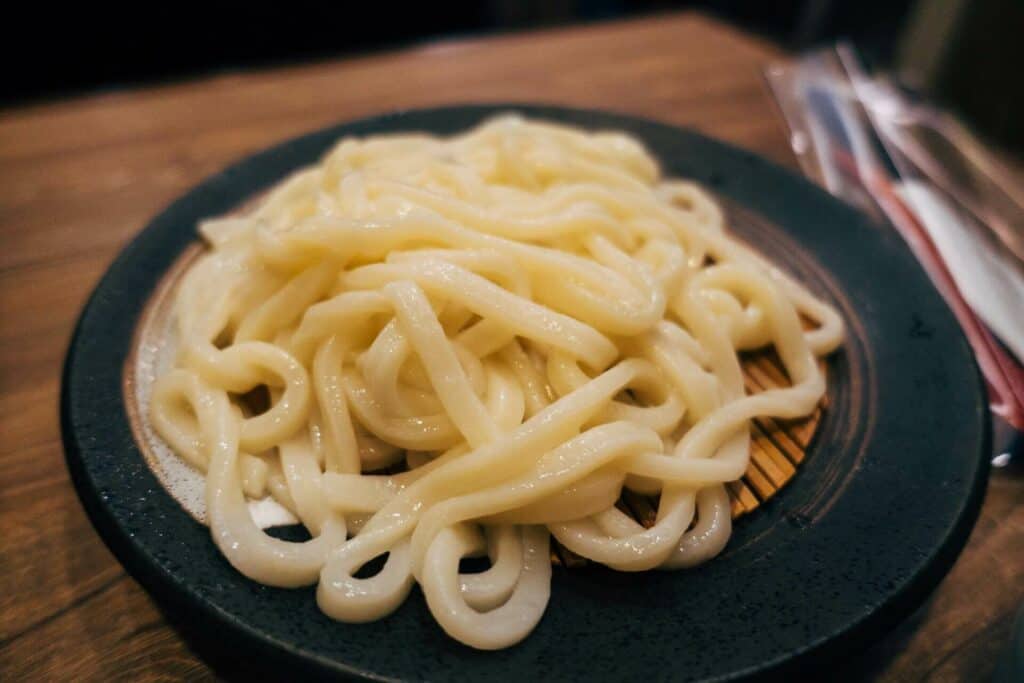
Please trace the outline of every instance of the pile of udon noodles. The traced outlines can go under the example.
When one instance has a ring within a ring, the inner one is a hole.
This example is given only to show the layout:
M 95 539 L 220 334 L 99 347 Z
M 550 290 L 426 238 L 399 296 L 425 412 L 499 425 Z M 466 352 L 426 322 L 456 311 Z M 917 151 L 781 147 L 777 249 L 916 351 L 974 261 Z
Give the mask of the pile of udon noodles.
M 521 641 L 541 619 L 550 595 L 549 535 L 582 557 L 621 571 L 690 567 L 719 554 L 732 531 L 725 483 L 740 478 L 748 466 L 750 420 L 756 416 L 798 418 L 812 412 L 826 388 L 815 358 L 840 344 L 843 325 L 834 311 L 724 232 L 721 209 L 692 183 L 660 178 L 657 163 L 634 138 L 615 132 L 590 132 L 506 115 L 449 139 L 403 134 L 343 140 L 320 162 L 279 184 L 248 214 L 208 220 L 199 229 L 211 248 L 186 274 L 176 296 L 178 354 L 174 368 L 157 380 L 150 412 L 155 428 L 177 453 L 206 474 L 208 519 L 214 541 L 237 571 L 265 585 L 292 587 L 315 584 L 322 611 L 346 623 L 379 619 L 398 608 L 417 581 L 435 618 L 451 637 L 476 648 L 499 649 Z M 746 396 L 737 353 L 774 345 L 793 385 Z M 275 539 L 255 525 L 246 502 L 270 495 L 309 530 L 311 541 L 295 543 Z M 646 495 L 660 494 L 656 523 L 646 529 L 614 506 L 624 487 Z M 262 385 L 269 389 L 270 407 L 258 413 L 241 396 Z M 460 573 L 461 558 L 486 555 L 491 566 L 481 573 Z M 386 554 L 382 570 L 366 578 L 359 569 Z M 805 332 L 800 315 L 816 324 Z

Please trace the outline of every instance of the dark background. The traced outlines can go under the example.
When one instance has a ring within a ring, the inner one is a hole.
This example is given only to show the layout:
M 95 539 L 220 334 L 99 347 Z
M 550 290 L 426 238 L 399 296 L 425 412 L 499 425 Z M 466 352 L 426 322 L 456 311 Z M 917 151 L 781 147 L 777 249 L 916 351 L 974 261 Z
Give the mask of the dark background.
M 700 0 L 500 0 L 408 2 L 385 0 L 353 3 L 297 1 L 262 3 L 139 2 L 118 7 L 96 3 L 59 4 L 41 3 L 18 10 L 28 16 L 8 16 L 5 42 L 12 74 L 0 85 L 0 103 L 9 103 L 233 69 L 305 61 L 386 49 L 441 37 L 476 35 L 592 21 L 688 8 L 701 9 L 788 46 L 800 47 L 842 36 L 854 37 L 873 55 L 888 58 L 912 0 Z
M 367 53 L 444 38 L 483 35 L 690 9 L 704 11 L 794 51 L 844 39 L 852 40 L 870 65 L 898 72 L 923 93 L 956 111 L 985 136 L 1010 151 L 1024 152 L 1024 76 L 1024 0 L 434 0 L 430 2 L 360 1 L 199 2 L 183 0 L 178 2 L 116 3 L 8 3 L 0 31 L 4 70 L 0 83 L 0 107 L 235 70 L 298 63 Z

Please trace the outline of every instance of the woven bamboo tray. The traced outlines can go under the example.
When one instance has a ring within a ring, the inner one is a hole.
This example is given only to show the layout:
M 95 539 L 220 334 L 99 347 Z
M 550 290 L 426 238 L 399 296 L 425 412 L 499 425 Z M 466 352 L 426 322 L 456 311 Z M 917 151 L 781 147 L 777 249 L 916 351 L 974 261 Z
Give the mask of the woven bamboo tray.
M 800 420 L 778 420 L 771 418 L 755 418 L 751 428 L 751 457 L 747 470 L 741 479 L 727 484 L 734 520 L 753 511 L 776 494 L 796 473 L 797 469 L 806 457 L 807 451 L 827 404 L 826 396 L 812 414 Z M 772 349 L 743 355 L 741 361 L 747 394 L 754 394 L 770 389 L 791 386 L 779 357 Z M 657 497 L 647 497 L 626 490 L 616 505 L 646 528 L 653 526 L 656 518 L 658 503 Z M 552 539 L 552 563 L 573 568 L 586 565 L 588 560 L 563 547 Z M 821 372 L 827 373 L 826 362 L 819 361 Z

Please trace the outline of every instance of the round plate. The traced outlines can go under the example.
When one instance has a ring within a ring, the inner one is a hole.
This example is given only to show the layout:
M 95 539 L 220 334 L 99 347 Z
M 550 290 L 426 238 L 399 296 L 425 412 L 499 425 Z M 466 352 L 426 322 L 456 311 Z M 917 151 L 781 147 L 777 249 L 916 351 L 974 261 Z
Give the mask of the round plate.
M 185 634 L 205 643 L 215 636 L 214 652 L 244 652 L 248 661 L 309 675 L 347 675 L 386 679 L 664 679 L 728 679 L 754 674 L 793 675 L 859 649 L 919 604 L 952 565 L 976 518 L 987 478 L 989 423 L 981 382 L 967 344 L 953 317 L 901 240 L 804 180 L 751 154 L 688 131 L 620 115 L 559 108 L 510 105 L 457 107 L 404 112 L 341 125 L 301 137 L 251 157 L 203 183 L 165 210 L 126 248 L 103 278 L 81 316 L 66 360 L 61 407 L 67 462 L 83 504 L 103 539 L 138 581 L 182 619 Z M 551 601 L 539 626 L 524 642 L 500 652 L 476 652 L 448 638 L 432 619 L 418 589 L 394 615 L 372 624 L 351 625 L 330 621 L 316 607 L 313 591 L 266 588 L 242 577 L 221 557 L 206 528 L 192 519 L 158 483 L 133 438 L 122 393 L 124 367 L 140 316 L 162 276 L 194 239 L 197 220 L 225 213 L 302 166 L 314 163 L 339 137 L 401 131 L 458 133 L 499 112 L 511 111 L 588 128 L 620 129 L 639 137 L 660 160 L 666 175 L 692 178 L 715 192 L 730 208 L 733 230 L 838 307 L 850 330 L 844 346 L 829 361 L 829 407 L 797 475 L 780 493 L 739 522 L 723 555 L 695 570 L 622 574 L 598 567 L 554 571 Z

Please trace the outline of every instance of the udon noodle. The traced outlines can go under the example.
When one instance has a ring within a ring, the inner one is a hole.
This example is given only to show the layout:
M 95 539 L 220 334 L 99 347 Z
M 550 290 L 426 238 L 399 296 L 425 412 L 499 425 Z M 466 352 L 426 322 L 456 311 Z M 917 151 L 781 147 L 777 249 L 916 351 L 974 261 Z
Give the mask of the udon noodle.
M 621 571 L 691 567 L 720 553 L 732 531 L 725 483 L 741 478 L 748 465 L 750 421 L 759 415 L 794 419 L 812 413 L 826 386 L 815 359 L 841 343 L 843 323 L 834 311 L 725 232 L 720 208 L 693 183 L 661 178 L 656 162 L 637 141 L 621 133 L 583 131 L 506 115 L 459 136 L 393 135 L 341 140 L 321 162 L 283 181 L 248 212 L 207 221 L 199 229 L 210 248 L 186 274 L 176 295 L 177 362 L 154 386 L 150 419 L 176 453 L 206 474 L 207 515 L 213 538 L 231 565 L 255 581 L 284 588 L 316 584 L 319 608 L 345 623 L 376 620 L 397 609 L 417 582 L 434 617 L 450 636 L 477 649 L 506 648 L 527 636 L 544 613 L 551 587 L 550 536 L 578 555 Z M 746 395 L 737 353 L 773 345 L 792 385 Z M 271 496 L 299 519 L 312 537 L 303 543 L 279 540 L 261 530 L 249 515 L 247 500 Z M 615 507 L 623 488 L 659 497 L 656 522 L 647 529 Z M 489 557 L 489 569 L 474 574 L 459 570 L 463 557 Z M 383 556 L 383 568 L 369 576 L 365 565 Z

